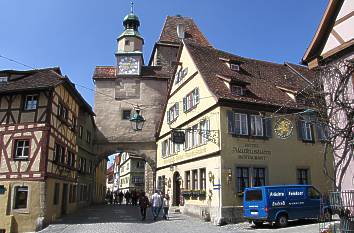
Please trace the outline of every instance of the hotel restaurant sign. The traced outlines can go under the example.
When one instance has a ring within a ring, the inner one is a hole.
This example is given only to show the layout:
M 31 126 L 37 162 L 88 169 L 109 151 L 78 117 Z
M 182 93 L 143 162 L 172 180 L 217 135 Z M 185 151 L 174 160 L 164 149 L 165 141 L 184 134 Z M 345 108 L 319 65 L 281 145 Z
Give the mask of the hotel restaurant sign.
M 265 161 L 270 159 L 269 157 L 272 153 L 272 151 L 263 149 L 257 144 L 245 144 L 241 146 L 235 146 L 232 148 L 232 152 L 236 154 L 237 154 L 238 158 L 244 160 L 254 160 Z

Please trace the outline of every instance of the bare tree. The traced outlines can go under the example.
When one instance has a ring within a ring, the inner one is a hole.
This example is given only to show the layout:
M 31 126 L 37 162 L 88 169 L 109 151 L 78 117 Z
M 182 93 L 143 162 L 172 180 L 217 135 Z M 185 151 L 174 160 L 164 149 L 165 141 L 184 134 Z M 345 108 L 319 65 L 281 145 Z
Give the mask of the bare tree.
M 324 144 L 323 155 L 324 155 L 323 166 L 325 174 L 332 180 L 335 189 L 339 192 L 342 188 L 342 183 L 346 172 L 353 159 L 353 132 L 354 120 L 353 73 L 354 66 L 352 62 L 344 61 L 339 62 L 319 67 L 317 71 L 317 77 L 312 82 L 312 87 L 304 94 L 308 104 L 314 108 L 318 114 L 315 120 L 315 124 L 317 128 L 317 132 Z M 333 166 L 330 165 L 332 160 Z

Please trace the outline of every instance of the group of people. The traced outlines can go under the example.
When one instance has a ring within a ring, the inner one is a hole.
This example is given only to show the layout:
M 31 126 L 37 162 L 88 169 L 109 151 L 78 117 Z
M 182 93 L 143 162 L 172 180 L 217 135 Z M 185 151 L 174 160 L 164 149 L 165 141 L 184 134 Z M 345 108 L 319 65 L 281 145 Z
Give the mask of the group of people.
M 154 194 L 153 194 L 151 198 L 151 203 L 145 193 L 139 198 L 139 205 L 141 213 L 142 218 L 143 222 L 146 218 L 146 210 L 150 205 L 152 208 L 153 218 L 154 222 L 158 217 L 162 209 L 163 213 L 163 219 L 167 220 L 168 218 L 169 204 L 169 199 L 170 199 L 168 194 L 164 194 L 156 190 Z
M 169 202 L 170 199 L 168 194 L 164 194 L 156 189 L 155 193 L 152 196 L 150 200 L 146 195 L 146 193 L 142 191 L 138 192 L 139 191 L 134 190 L 130 192 L 128 191 L 124 193 L 121 191 L 117 191 L 113 192 L 108 190 L 106 194 L 106 200 L 108 204 L 117 204 L 121 205 L 123 202 L 123 197 L 125 200 L 125 204 L 127 205 L 131 204 L 133 206 L 138 206 L 139 204 L 142 220 L 143 222 L 146 218 L 146 211 L 148 207 L 152 207 L 153 220 L 155 221 L 158 217 L 162 209 L 163 219 L 168 220 Z
M 134 190 L 130 192 L 128 191 L 124 193 L 121 190 L 120 192 L 116 191 L 113 192 L 113 191 L 108 190 L 105 198 L 108 204 L 117 204 L 121 205 L 123 203 L 123 199 L 125 199 L 125 204 L 128 205 L 130 204 L 136 207 L 139 199 L 139 196 L 141 196 L 143 192 L 139 192 L 135 190 Z

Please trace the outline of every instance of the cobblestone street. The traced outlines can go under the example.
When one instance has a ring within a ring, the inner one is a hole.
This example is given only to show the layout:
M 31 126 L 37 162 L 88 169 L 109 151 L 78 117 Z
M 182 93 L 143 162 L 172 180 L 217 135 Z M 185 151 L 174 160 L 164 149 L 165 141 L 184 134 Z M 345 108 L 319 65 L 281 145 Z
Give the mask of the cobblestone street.
M 49 226 L 40 232 L 45 233 L 88 233 L 93 232 L 98 233 L 102 232 L 113 233 L 160 233 L 190 233 L 194 232 L 209 233 L 253 232 L 259 232 L 266 233 L 275 232 L 294 233 L 299 232 L 303 233 L 318 232 L 318 223 L 308 222 L 298 222 L 290 223 L 289 228 L 279 229 L 266 225 L 260 229 L 254 229 L 250 223 L 231 224 L 220 227 L 179 213 L 171 213 L 168 221 L 159 218 L 155 223 L 152 219 L 151 210 L 148 208 L 148 213 L 147 220 L 143 222 L 140 219 L 139 207 L 123 206 L 95 206 L 86 208 L 75 214 L 67 216 L 56 223 Z

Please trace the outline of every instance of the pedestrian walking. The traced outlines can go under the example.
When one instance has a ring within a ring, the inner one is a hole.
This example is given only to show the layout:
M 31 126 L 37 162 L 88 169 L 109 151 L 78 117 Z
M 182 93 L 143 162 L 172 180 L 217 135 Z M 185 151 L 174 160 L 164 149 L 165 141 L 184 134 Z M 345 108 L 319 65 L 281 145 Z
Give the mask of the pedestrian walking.
M 145 192 L 142 192 L 139 199 L 139 204 L 142 220 L 143 222 L 146 218 L 146 210 L 149 205 L 149 201 L 146 195 L 145 196 Z
M 118 191 L 115 191 L 114 194 L 114 204 L 118 204 L 118 197 L 119 199 L 118 195 Z
M 131 194 L 132 204 L 133 206 L 137 206 L 137 191 L 134 189 Z
M 122 191 L 121 190 L 118 194 L 118 201 L 119 205 L 121 205 L 123 200 L 124 195 Z
M 161 197 L 157 190 L 155 190 L 155 192 L 152 196 L 151 200 L 152 206 L 153 217 L 154 221 L 156 220 L 159 214 L 159 209 L 161 209 L 162 203 Z
M 168 194 L 164 194 L 166 195 L 163 195 L 163 217 L 166 221 L 168 219 L 169 205 L 169 199 L 170 199 Z
M 131 195 L 129 191 L 129 189 L 124 195 L 124 196 L 126 200 L 126 204 L 127 206 L 130 202 Z

